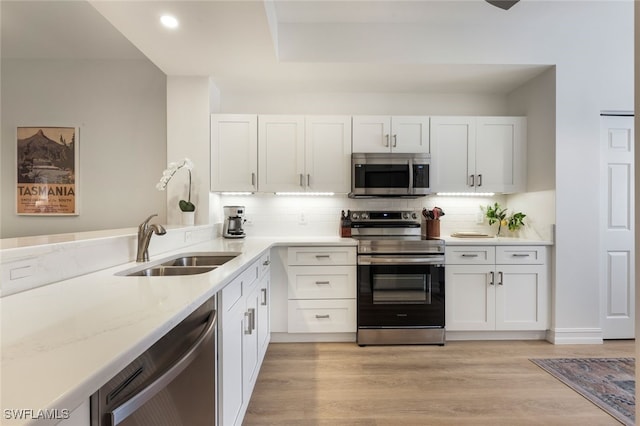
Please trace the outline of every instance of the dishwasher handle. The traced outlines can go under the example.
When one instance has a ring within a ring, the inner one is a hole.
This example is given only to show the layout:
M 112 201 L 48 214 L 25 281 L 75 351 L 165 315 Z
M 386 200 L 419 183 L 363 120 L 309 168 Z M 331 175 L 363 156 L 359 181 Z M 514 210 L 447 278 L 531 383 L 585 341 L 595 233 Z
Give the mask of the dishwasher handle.
M 175 378 L 187 368 L 200 353 L 203 345 L 207 343 L 213 335 L 217 319 L 217 314 L 214 309 L 210 314 L 203 332 L 198 338 L 180 358 L 176 361 L 159 377 L 139 392 L 125 402 L 106 414 L 107 420 L 111 426 L 115 426 L 119 424 L 162 390 Z

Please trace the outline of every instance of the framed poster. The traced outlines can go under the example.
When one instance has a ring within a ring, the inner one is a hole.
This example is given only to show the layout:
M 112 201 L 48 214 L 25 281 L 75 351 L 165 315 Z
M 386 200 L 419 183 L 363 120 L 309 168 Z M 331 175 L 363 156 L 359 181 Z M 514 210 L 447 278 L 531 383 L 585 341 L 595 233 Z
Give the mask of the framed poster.
M 78 166 L 79 160 L 78 137 L 78 127 L 17 127 L 17 178 L 16 193 L 17 197 L 16 212 L 20 215 L 78 215 Z

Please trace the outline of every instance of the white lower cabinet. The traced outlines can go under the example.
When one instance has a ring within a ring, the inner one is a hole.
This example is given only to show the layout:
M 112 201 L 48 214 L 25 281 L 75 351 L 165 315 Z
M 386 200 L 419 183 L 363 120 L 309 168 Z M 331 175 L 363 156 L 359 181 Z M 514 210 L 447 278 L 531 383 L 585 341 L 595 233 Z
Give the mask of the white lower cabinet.
M 269 342 L 269 269 L 270 257 L 268 251 L 220 292 L 218 308 L 219 315 L 218 380 L 218 390 L 219 424 L 223 426 L 241 425 Z
M 546 247 L 540 246 L 455 246 L 446 248 L 446 268 L 445 272 L 446 298 L 446 331 L 540 331 L 548 329 L 548 269 L 546 263 Z
M 287 255 L 288 309 L 288 333 L 356 333 L 356 254 L 355 247 L 289 247 Z

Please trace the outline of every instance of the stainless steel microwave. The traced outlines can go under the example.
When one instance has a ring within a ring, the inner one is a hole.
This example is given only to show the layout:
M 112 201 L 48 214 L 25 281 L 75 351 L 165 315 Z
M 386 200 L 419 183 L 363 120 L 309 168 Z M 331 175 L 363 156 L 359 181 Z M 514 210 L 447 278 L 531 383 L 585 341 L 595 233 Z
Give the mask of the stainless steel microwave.
M 415 197 L 430 194 L 430 154 L 422 153 L 417 154 L 391 153 L 352 153 L 351 170 L 352 174 L 351 197 L 372 197 L 376 196 L 387 197 Z

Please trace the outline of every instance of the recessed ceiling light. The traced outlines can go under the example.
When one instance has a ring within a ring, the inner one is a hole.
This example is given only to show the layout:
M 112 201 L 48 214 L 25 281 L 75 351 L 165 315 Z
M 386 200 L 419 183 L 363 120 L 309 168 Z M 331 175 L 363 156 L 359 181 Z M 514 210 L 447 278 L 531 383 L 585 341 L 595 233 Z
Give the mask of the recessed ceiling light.
M 173 16 L 169 15 L 162 15 L 160 19 L 161 23 L 166 27 L 172 29 L 177 28 L 179 24 L 178 20 Z

